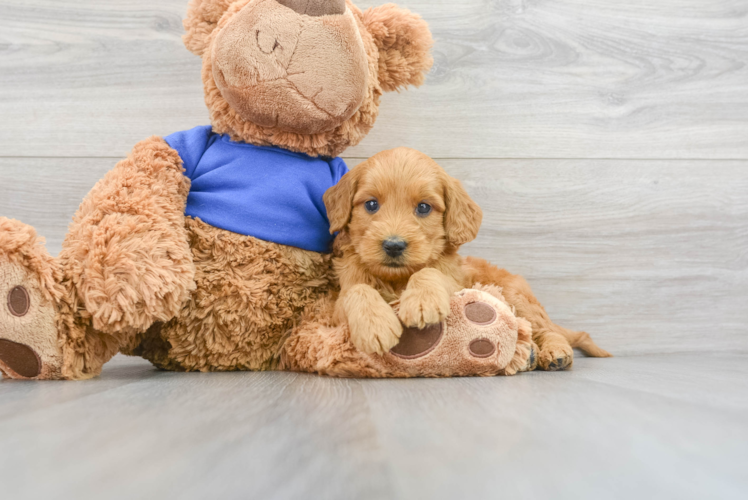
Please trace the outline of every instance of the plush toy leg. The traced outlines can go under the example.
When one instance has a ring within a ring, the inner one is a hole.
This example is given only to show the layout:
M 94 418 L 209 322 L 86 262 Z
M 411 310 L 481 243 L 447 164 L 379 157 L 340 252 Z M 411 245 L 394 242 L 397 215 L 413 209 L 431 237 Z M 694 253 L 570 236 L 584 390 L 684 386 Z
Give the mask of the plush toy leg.
M 194 268 L 184 218 L 184 207 L 190 183 L 183 174 L 179 155 L 160 138 L 152 138 L 138 144 L 126 160 L 122 161 L 98 183 L 84 200 L 74 218 L 58 259 L 52 259 L 37 240 L 34 230 L 20 223 L 3 219 L 0 234 L 0 293 L 9 293 L 7 311 L 0 312 L 0 369 L 11 378 L 51 378 L 84 379 L 98 375 L 104 363 L 120 350 L 129 352 L 140 342 L 144 333 L 154 322 L 171 320 L 194 288 Z
M 38 238 L 34 229 L 17 221 L 0 217 L 0 370 L 5 378 L 42 380 L 61 379 L 80 379 L 92 377 L 99 373 L 103 364 L 117 352 L 118 344 L 114 338 L 92 330 L 71 305 L 72 294 L 59 261 L 51 257 L 43 246 L 43 240 Z
M 513 375 L 518 372 L 532 370 L 536 362 L 529 321 L 515 317 L 500 295 L 498 288 L 487 286 L 480 289 L 468 289 L 455 294 L 450 301 L 450 314 L 444 322 L 421 329 L 405 329 L 398 345 L 385 355 L 366 354 L 357 350 L 350 341 L 346 326 L 333 326 L 330 321 L 332 317 L 332 300 L 328 298 L 318 302 L 315 307 L 307 311 L 299 327 L 293 331 L 285 343 L 281 358 L 281 367 L 289 370 L 310 372 L 341 377 L 375 377 L 379 378 Z
M 595 345 L 587 333 L 568 330 L 553 323 L 543 307 L 535 297 L 529 285 L 523 277 L 518 275 L 513 275 L 505 270 L 496 267 L 482 259 L 467 257 L 467 264 L 473 282 L 496 285 L 502 288 L 502 293 L 509 304 L 515 307 L 517 315 L 526 319 L 532 324 L 533 338 L 539 349 L 538 358 L 538 365 L 541 369 L 553 371 L 566 369 L 571 367 L 573 363 L 573 347 L 579 347 L 587 356 L 600 357 L 609 357 L 613 355 Z
M 59 343 L 57 320 L 58 303 L 62 295 L 60 266 L 45 250 L 33 229 L 15 220 L 0 218 L 0 370 L 6 378 L 49 379 L 61 378 L 62 352 Z

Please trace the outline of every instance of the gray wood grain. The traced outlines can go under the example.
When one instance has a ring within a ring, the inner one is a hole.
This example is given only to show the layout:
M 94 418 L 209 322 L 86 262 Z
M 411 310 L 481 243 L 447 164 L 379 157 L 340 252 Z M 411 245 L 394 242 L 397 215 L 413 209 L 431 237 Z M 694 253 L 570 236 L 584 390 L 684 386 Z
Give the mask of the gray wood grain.
M 116 164 L 117 160 L 108 158 L 82 158 L 66 159 L 44 158 L 0 158 L 0 215 L 6 217 L 19 220 L 36 228 L 37 232 L 47 240 L 47 247 L 53 255 L 59 253 L 67 228 L 82 200 L 95 184 L 100 179 Z
M 25 409 L 16 404 L 0 417 L 0 478 L 4 498 L 108 499 L 151 498 L 392 499 L 493 498 L 628 499 L 632 498 L 743 499 L 748 461 L 748 360 L 745 354 L 697 354 L 578 360 L 573 372 L 524 374 L 509 378 L 430 380 L 340 380 L 286 373 L 179 374 L 158 372 L 141 360 L 118 357 L 105 367 L 101 379 L 72 383 L 32 383 L 0 382 L 0 403 L 21 398 L 33 404 Z M 49 392 L 66 393 L 66 398 L 48 398 Z
M 364 143 L 348 154 L 365 157 L 392 146 L 408 145 L 438 157 L 473 158 L 748 158 L 748 4 L 743 0 L 661 0 L 657 2 L 585 0 L 501 1 L 404 0 L 400 3 L 422 14 L 430 23 L 435 36 L 435 67 L 422 90 L 385 96 L 378 125 Z M 181 45 L 181 23 L 187 0 L 146 1 L 42 0 L 0 0 L 0 156 L 122 156 L 138 141 L 152 134 L 165 134 L 207 123 L 200 79 L 200 61 Z M 360 0 L 360 7 L 379 5 L 380 1 Z
M 748 350 L 748 253 L 748 161 L 561 160 L 443 160 L 442 164 L 452 176 L 459 178 L 484 211 L 484 223 L 477 240 L 463 248 L 462 254 L 480 256 L 527 278 L 553 318 L 566 327 L 589 331 L 603 346 L 618 355 L 659 352 Z M 57 254 L 68 224 L 82 197 L 115 162 L 111 159 L 18 159 L 0 159 L 0 214 L 30 223 L 47 237 L 49 250 Z M 351 167 L 361 160 L 351 159 Z

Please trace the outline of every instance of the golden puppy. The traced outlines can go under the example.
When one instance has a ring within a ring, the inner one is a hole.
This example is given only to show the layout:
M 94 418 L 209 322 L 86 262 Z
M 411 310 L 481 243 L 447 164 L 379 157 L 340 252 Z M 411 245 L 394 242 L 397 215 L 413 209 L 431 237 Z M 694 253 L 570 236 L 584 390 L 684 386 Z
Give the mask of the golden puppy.
M 380 153 L 354 168 L 335 186 L 327 191 L 324 197 L 332 232 L 336 232 L 334 267 L 342 288 L 336 304 L 336 321 L 348 323 L 352 342 L 360 351 L 382 353 L 397 345 L 404 326 L 420 328 L 444 320 L 449 312 L 449 302 L 452 294 L 477 283 L 498 285 L 519 316 L 526 318 L 533 325 L 533 339 L 540 349 L 538 363 L 542 369 L 555 370 L 571 367 L 573 359 L 572 346 L 581 348 L 588 355 L 607 358 L 610 354 L 596 346 L 586 333 L 566 330 L 551 322 L 524 279 L 496 267 L 481 259 L 463 258 L 457 254 L 458 247 L 476 238 L 482 219 L 481 209 L 468 195 L 459 181 L 448 176 L 439 165 L 423 153 L 407 148 L 399 148 Z M 390 304 L 399 300 L 397 314 Z

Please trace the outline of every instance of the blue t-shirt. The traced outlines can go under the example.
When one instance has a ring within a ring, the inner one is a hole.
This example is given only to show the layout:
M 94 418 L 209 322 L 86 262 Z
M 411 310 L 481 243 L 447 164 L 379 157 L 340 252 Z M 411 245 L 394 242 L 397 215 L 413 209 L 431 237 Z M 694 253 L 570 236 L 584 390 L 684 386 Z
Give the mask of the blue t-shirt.
M 178 152 L 184 164 L 185 174 L 192 182 L 186 205 L 185 215 L 198 218 L 215 227 L 273 242 L 319 252 L 330 252 L 332 238 L 323 197 L 326 190 L 335 185 L 348 170 L 342 158 L 316 158 L 275 147 L 262 147 L 232 141 L 228 136 L 213 133 L 209 125 L 165 136 L 166 143 Z

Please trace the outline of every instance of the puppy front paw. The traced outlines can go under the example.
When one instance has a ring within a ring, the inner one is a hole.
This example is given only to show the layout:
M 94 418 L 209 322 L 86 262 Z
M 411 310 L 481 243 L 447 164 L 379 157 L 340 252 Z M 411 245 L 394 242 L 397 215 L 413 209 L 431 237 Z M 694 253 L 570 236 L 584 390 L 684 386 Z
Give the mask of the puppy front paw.
M 363 311 L 348 318 L 351 341 L 359 351 L 370 354 L 376 353 L 382 355 L 398 344 L 403 331 L 401 323 L 390 306 L 383 302 L 380 307 L 374 307 L 367 311 Z
M 423 329 L 427 325 L 439 323 L 443 321 L 449 314 L 450 310 L 450 294 L 445 290 L 439 287 L 431 289 L 420 288 L 416 289 L 406 289 L 403 293 L 400 299 L 400 305 L 398 313 L 400 319 L 406 327 Z

